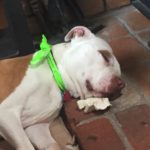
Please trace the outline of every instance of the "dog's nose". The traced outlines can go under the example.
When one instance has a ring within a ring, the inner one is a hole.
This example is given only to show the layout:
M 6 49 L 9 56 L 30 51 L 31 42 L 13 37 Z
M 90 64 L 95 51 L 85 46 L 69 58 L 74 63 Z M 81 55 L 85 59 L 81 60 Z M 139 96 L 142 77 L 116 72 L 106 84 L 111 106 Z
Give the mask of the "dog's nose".
M 125 86 L 125 82 L 119 77 L 113 77 L 111 80 L 111 84 L 114 85 L 112 84 L 116 85 L 116 88 L 120 89 L 120 90 L 124 88 Z
M 122 89 L 125 87 L 125 83 L 124 82 L 120 77 L 114 76 L 112 77 L 108 80 L 108 84 L 106 84 L 106 88 L 103 88 L 105 89 L 101 92 L 104 94 L 101 94 L 107 96 L 112 95 L 116 95 L 120 94 Z
M 120 89 L 124 88 L 125 84 L 124 81 L 119 77 L 115 76 L 111 78 L 109 84 L 109 88 L 112 89 L 110 88 L 116 89 Z
M 117 96 L 121 95 L 121 91 L 125 86 L 125 82 L 119 77 L 115 76 L 111 78 L 109 84 L 108 89 L 106 90 L 108 90 L 106 95 L 108 95 L 110 97 L 119 97 Z

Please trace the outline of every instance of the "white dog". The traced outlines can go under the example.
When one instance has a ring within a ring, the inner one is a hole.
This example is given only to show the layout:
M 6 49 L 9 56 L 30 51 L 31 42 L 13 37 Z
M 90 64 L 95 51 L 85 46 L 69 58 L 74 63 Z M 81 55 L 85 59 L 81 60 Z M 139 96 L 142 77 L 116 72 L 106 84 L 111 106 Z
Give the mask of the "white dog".
M 35 150 L 35 148 L 41 150 L 54 150 L 59 149 L 57 144 L 54 139 L 53 139 L 49 130 L 49 125 L 53 120 L 58 115 L 63 103 L 61 92 L 55 81 L 54 81 L 52 73 L 48 65 L 46 60 L 36 68 L 31 68 L 30 65 L 27 69 L 24 65 L 29 63 L 27 62 L 31 59 L 27 59 L 25 64 L 20 64 L 22 71 L 20 76 L 20 72 L 16 72 L 17 76 L 14 76 L 12 82 L 16 82 L 17 87 L 12 87 L 7 97 L 3 99 L 0 105 L 0 135 L 12 145 L 15 149 L 20 150 Z M 79 97 L 83 99 L 91 97 L 110 97 L 115 95 L 121 92 L 121 90 L 124 86 L 123 82 L 120 78 L 121 73 L 119 64 L 114 55 L 110 46 L 103 40 L 97 37 L 88 29 L 85 27 L 79 26 L 74 28 L 66 35 L 65 40 L 71 42 L 58 44 L 53 46 L 52 51 L 59 70 L 66 88 L 70 93 L 75 98 Z M 7 66 L 9 61 L 13 64 L 13 60 L 3 60 L 0 65 L 6 64 L 4 65 Z M 17 68 L 17 64 L 19 61 L 17 61 L 12 70 L 13 71 Z M 4 72 L 4 69 L 8 69 L 3 67 L 0 72 Z M 5 85 L 9 79 L 8 76 L 6 82 L 2 84 Z M 20 60 L 21 58 L 17 58 Z M 9 84 L 11 85 L 11 81 Z

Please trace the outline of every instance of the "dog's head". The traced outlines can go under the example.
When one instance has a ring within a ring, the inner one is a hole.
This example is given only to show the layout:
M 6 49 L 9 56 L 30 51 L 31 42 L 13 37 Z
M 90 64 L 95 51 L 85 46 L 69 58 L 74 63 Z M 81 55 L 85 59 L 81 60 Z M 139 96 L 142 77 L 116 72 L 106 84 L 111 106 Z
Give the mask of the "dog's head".
M 64 54 L 62 59 L 62 63 L 65 69 L 66 74 L 65 83 L 71 94 L 76 97 L 86 98 L 91 97 L 107 97 L 111 98 L 120 94 L 123 87 L 124 87 L 124 83 L 120 77 L 121 75 L 120 67 L 118 62 L 115 57 L 110 46 L 103 40 L 97 37 L 88 29 L 85 27 L 79 26 L 70 30 L 68 34 L 65 37 L 65 41 L 70 41 L 70 45 L 67 50 Z

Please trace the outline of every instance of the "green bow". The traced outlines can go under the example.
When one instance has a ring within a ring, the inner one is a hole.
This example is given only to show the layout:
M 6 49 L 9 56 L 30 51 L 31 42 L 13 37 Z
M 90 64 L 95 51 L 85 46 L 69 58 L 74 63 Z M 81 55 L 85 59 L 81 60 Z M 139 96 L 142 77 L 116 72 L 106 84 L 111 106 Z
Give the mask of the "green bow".
M 32 59 L 30 63 L 31 67 L 34 67 L 39 65 L 46 59 L 51 70 L 53 74 L 53 76 L 57 84 L 61 90 L 62 91 L 64 92 L 65 90 L 65 86 L 62 79 L 61 75 L 58 69 L 55 61 L 51 52 L 52 50 L 52 45 L 50 45 L 47 41 L 46 37 L 43 34 L 42 36 L 42 40 L 40 44 L 40 50 L 38 51 L 34 54 Z
M 32 60 L 31 60 L 30 64 L 32 67 L 37 66 L 44 61 L 50 52 L 52 48 L 53 47 L 49 44 L 48 43 L 46 38 L 43 34 L 42 36 L 42 40 L 40 44 L 40 50 L 39 50 L 36 52 L 35 53 L 33 56 Z

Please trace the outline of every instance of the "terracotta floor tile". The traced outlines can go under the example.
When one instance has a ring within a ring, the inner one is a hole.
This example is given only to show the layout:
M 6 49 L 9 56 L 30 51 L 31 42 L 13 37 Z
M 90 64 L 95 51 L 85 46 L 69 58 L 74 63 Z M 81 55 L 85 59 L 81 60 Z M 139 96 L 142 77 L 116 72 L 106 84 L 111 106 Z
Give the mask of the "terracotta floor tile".
M 72 100 L 70 101 L 66 103 L 65 102 L 64 111 L 66 115 L 66 117 L 69 123 L 72 124 L 76 125 L 82 121 L 93 117 L 94 116 L 102 115 L 105 111 L 95 112 L 84 113 L 84 112 L 83 110 L 79 110 L 77 105 L 76 100 Z
M 109 120 L 105 118 L 101 118 L 87 123 L 77 127 L 75 131 L 79 141 L 80 142 L 82 146 L 82 150 L 125 150 L 125 149 L 121 141 L 113 128 L 113 127 Z
M 103 21 L 103 23 L 106 27 L 104 29 L 97 33 L 98 36 L 108 41 L 108 40 L 112 40 L 112 39 L 124 36 L 127 36 L 128 34 L 128 32 L 123 25 L 119 23 L 120 22 L 115 19 L 109 19 L 109 17 L 107 21 L 107 19 Z
M 130 68 L 133 69 L 138 68 L 137 65 L 141 64 L 145 64 L 150 58 L 150 53 L 147 49 L 146 51 L 145 48 L 140 44 L 138 42 L 135 38 L 129 37 L 125 37 L 127 38 L 122 38 L 113 40 L 109 42 L 111 46 L 113 49 L 114 53 L 119 61 L 123 68 L 127 70 L 127 69 L 130 70 Z M 132 70 L 131 71 L 132 73 Z
M 149 96 L 150 98 L 150 59 L 149 62 L 147 65 L 139 65 L 139 69 L 136 69 L 134 75 L 135 78 L 139 83 L 143 89 L 145 95 Z
M 143 31 L 139 33 L 138 32 L 139 37 L 145 42 L 147 42 L 147 44 L 150 48 L 150 29 L 148 30 Z
M 125 20 L 130 27 L 135 31 L 138 31 L 143 29 L 150 28 L 150 20 L 147 18 L 140 12 L 136 9 L 132 9 L 134 10 L 128 12 L 120 17 Z
M 130 0 L 114 0 L 116 1 L 112 0 L 106 0 L 107 5 L 108 9 L 116 8 L 119 7 L 130 4 Z
M 142 93 L 140 87 L 138 85 L 134 85 L 134 82 L 132 82 L 131 77 L 130 77 L 127 75 L 122 75 L 122 77 L 125 83 L 125 87 L 122 91 L 122 95 L 118 98 L 115 100 L 110 103 L 112 103 L 112 107 L 110 108 L 112 112 L 116 112 L 124 110 L 138 104 L 144 103 L 142 102 L 145 100 L 141 99 L 141 95 L 140 94 Z
M 129 141 L 132 145 L 134 150 L 149 150 L 150 148 L 150 107 L 146 105 L 139 105 L 141 106 L 136 106 L 127 110 L 117 113 L 117 118 L 118 118 L 122 128 L 127 136 Z
M 145 94 L 148 94 L 150 89 L 150 53 L 149 51 L 144 49 L 143 46 L 138 43 L 135 38 L 129 37 L 131 38 L 124 38 L 116 40 L 112 40 L 110 43 L 114 51 L 114 53 L 118 59 L 119 63 L 120 62 L 123 73 L 124 72 L 129 76 L 136 80 L 143 90 L 144 90 Z

